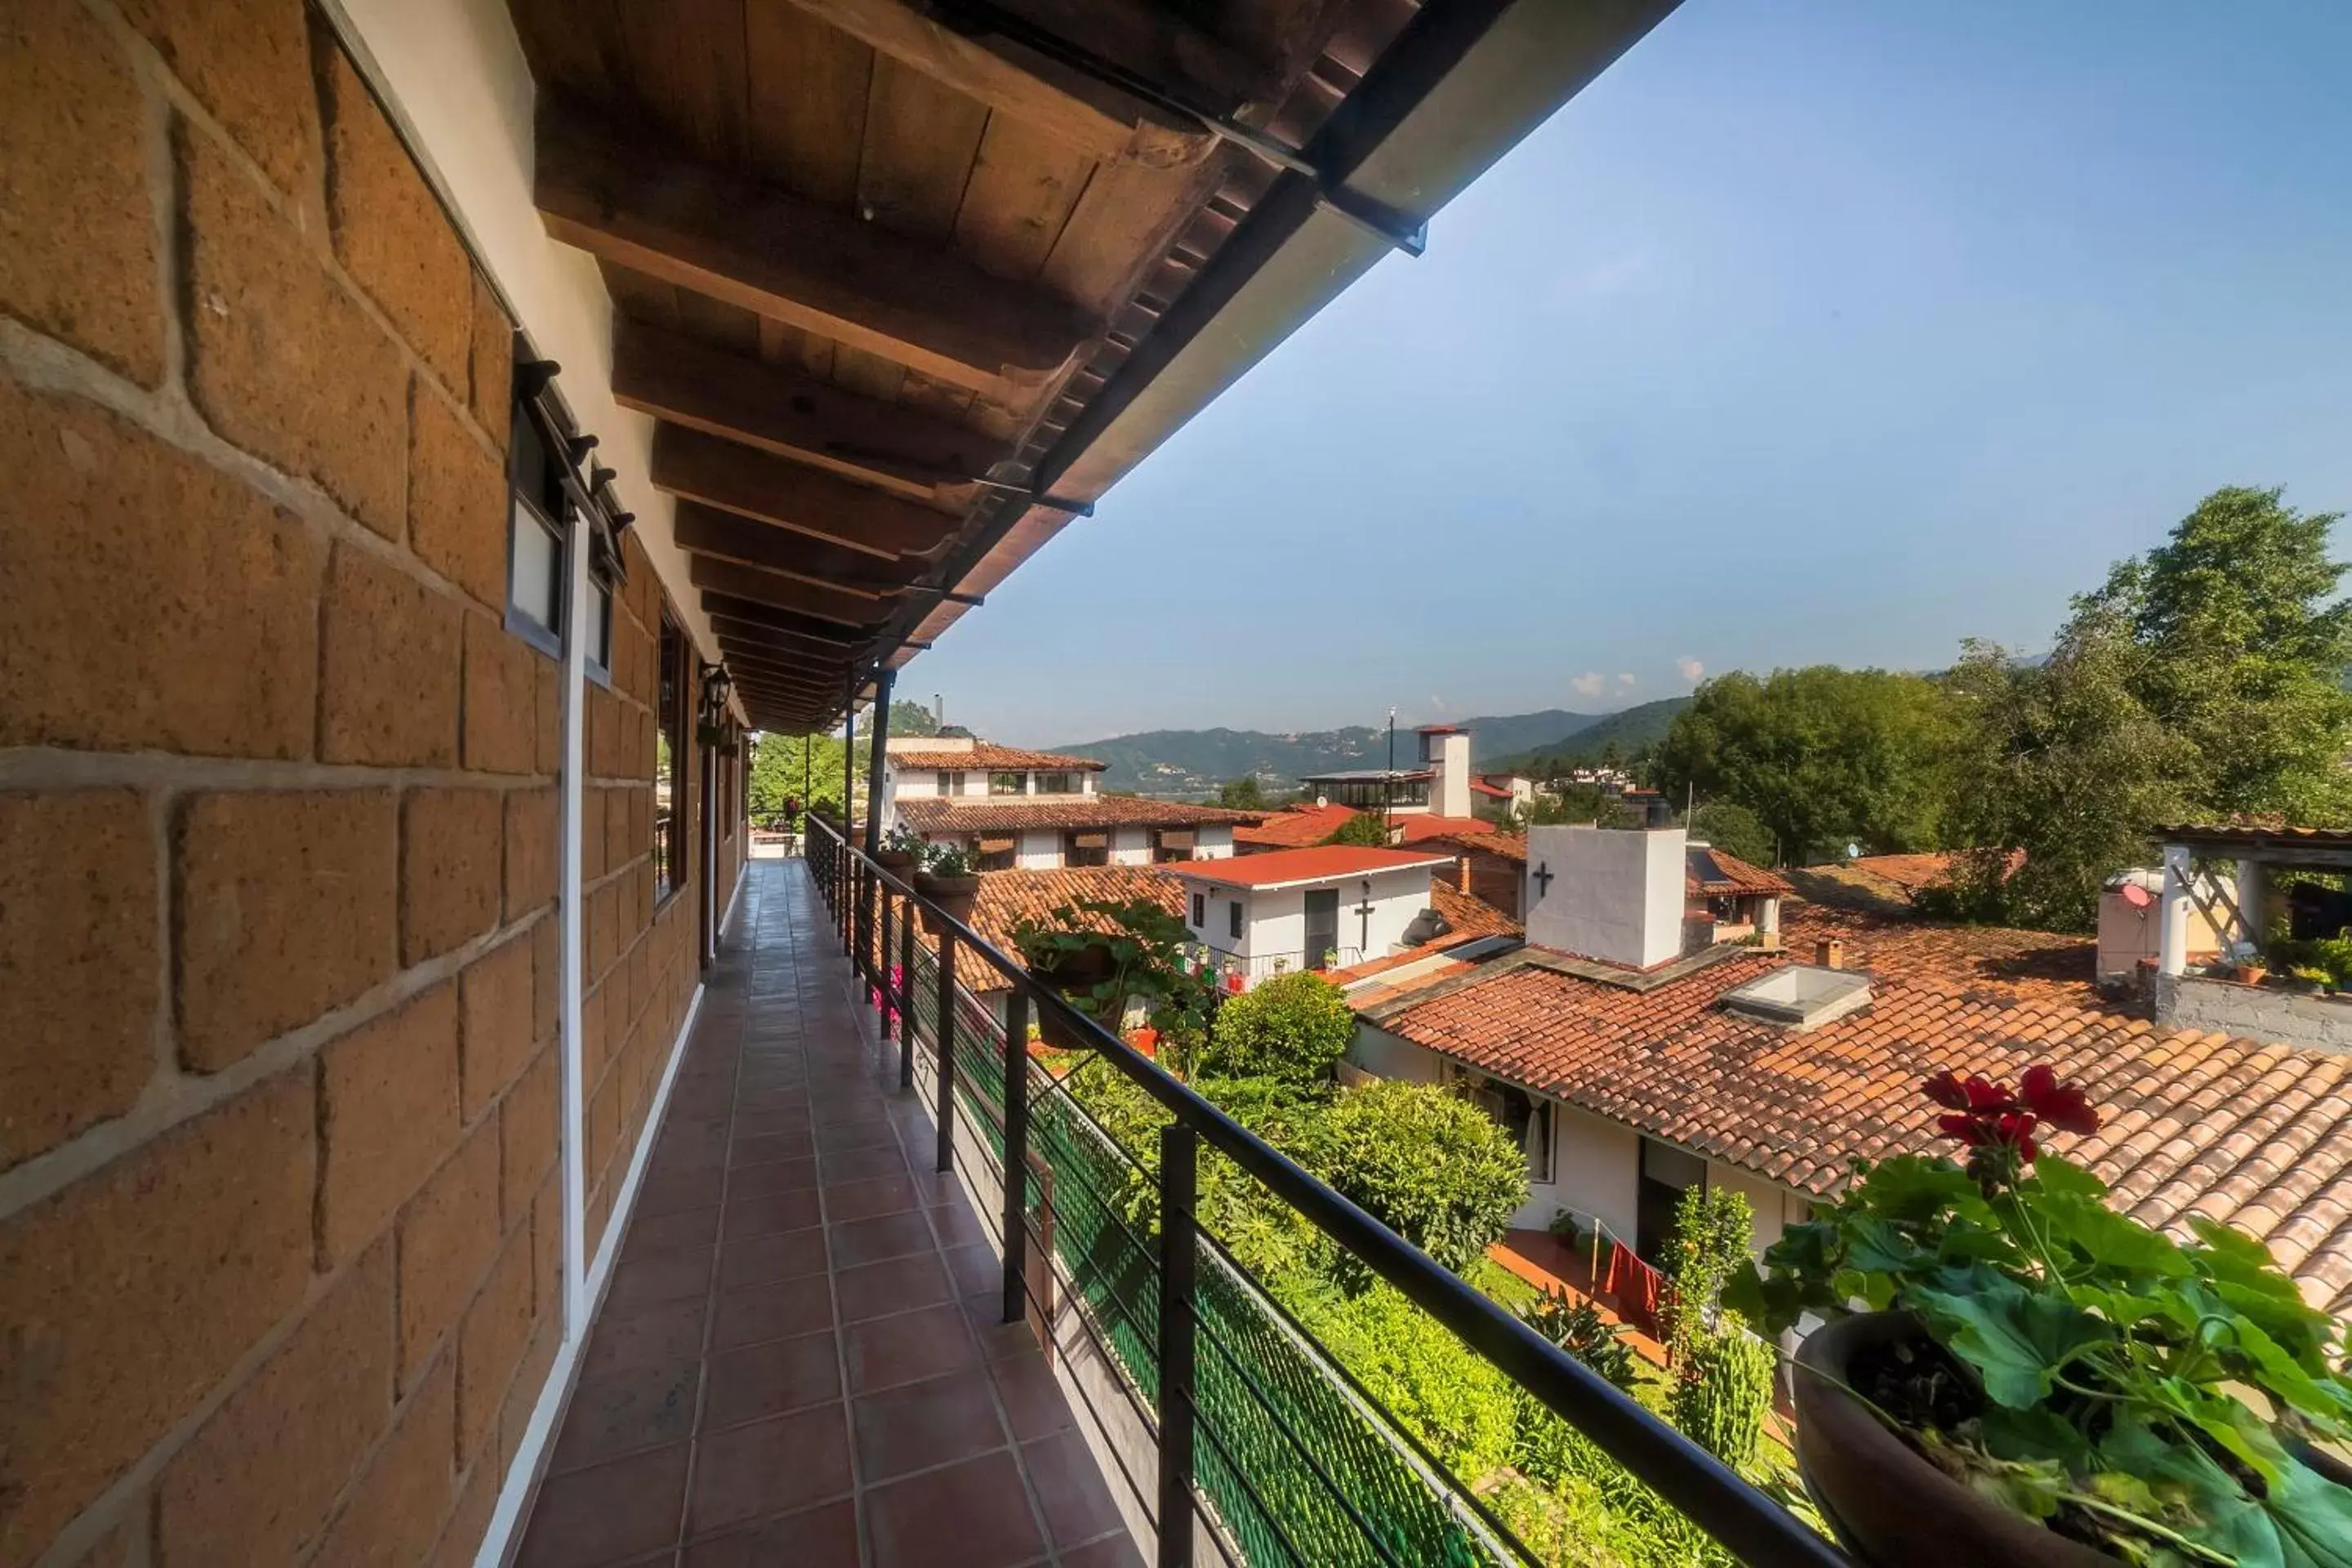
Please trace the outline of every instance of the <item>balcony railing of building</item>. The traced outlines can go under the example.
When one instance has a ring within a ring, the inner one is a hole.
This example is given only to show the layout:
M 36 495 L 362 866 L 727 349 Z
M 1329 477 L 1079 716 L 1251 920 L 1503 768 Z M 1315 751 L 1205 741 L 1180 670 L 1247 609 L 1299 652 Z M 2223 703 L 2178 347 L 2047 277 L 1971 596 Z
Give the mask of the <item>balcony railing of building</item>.
M 1760 1567 L 1844 1568 L 1846 1558 L 1771 1498 L 1092 1020 L 822 823 L 811 822 L 807 863 L 874 1004 L 898 1026 L 900 1085 L 929 1095 L 938 1131 L 938 1170 L 958 1173 L 974 1193 L 1003 1262 L 1003 1321 L 1037 1325 L 1072 1383 L 1137 1516 L 1156 1538 L 1160 1568 L 1200 1564 L 1513 1564 L 1538 1560 L 1472 1490 L 1383 1409 L 1199 1222 L 1195 1205 L 1203 1150 L 1230 1163 L 1603 1451 L 1739 1561 Z M 1166 1116 L 1155 1152 L 1125 1149 L 1026 1048 L 1033 1017 L 1092 1047 L 1085 1070 L 1116 1072 Z M 993 972 L 979 988 L 1007 992 L 1002 1021 L 958 977 Z

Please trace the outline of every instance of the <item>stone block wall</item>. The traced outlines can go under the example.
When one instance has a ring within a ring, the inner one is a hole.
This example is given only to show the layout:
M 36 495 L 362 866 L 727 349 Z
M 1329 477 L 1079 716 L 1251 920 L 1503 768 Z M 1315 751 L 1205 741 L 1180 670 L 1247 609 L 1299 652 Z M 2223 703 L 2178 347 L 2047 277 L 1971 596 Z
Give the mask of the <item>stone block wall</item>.
M 560 667 L 504 630 L 510 325 L 383 113 L 318 18 L 294 0 L 16 0 L 0 14 L 0 1564 L 470 1562 L 562 1340 L 559 1008 Z M 634 545 L 614 613 L 612 686 L 589 697 L 585 872 L 588 1255 L 593 1257 L 697 980 L 691 881 L 656 910 L 651 858 L 658 582 Z

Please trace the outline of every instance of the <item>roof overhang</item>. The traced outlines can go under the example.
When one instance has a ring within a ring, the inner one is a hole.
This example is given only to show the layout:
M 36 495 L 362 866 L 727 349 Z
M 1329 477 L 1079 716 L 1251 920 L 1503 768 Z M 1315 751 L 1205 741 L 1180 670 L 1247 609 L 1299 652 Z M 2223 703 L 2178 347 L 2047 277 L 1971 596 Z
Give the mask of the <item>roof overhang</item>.
M 1261 862 L 1273 857 L 1258 855 L 1203 861 L 1171 862 L 1158 868 L 1181 879 L 1258 892 L 1312 887 L 1357 880 L 1408 871 L 1435 869 L 1452 865 L 1450 856 L 1419 857 L 1391 863 L 1363 866 L 1270 880 L 1257 880 L 1241 873 L 1253 862 Z

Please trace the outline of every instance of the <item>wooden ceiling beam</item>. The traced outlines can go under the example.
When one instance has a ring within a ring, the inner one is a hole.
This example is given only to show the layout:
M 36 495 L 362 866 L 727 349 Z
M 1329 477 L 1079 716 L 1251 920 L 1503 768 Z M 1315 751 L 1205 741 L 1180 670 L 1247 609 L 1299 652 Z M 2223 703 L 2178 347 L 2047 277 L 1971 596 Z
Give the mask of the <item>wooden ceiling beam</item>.
M 740 635 L 789 639 L 798 643 L 816 642 L 843 650 L 862 648 L 873 640 L 872 633 L 708 590 L 704 592 L 704 608 L 721 635 L 732 630 Z M 728 626 L 717 625 L 722 617 Z
M 907 0 L 790 0 L 791 4 L 898 61 L 1011 118 L 1027 123 L 1099 163 L 1130 162 L 1161 168 L 1192 163 L 1210 150 L 1214 139 L 1197 121 L 1166 112 L 1102 82 L 999 37 L 967 37 L 933 19 Z M 1133 4 L 1131 0 L 1090 0 L 1102 6 Z M 751 0 L 751 4 L 777 4 L 780 0 Z
M 1003 455 L 998 443 L 980 431 L 734 353 L 650 323 L 620 317 L 614 323 L 614 392 L 620 404 L 676 425 L 739 442 L 853 478 L 928 497 L 939 487 L 964 485 L 980 477 Z
M 854 627 L 872 628 L 889 617 L 895 603 L 819 585 L 742 565 L 697 556 L 689 559 L 689 580 L 698 588 Z
M 958 531 L 961 519 L 735 442 L 664 423 L 656 429 L 652 459 L 653 483 L 666 492 L 888 560 L 932 554 Z
M 691 500 L 678 500 L 674 511 L 673 539 L 687 552 L 757 568 L 875 597 L 902 595 L 926 567 L 920 558 L 899 558 L 887 563 L 877 557 Z
M 904 239 L 850 214 L 790 195 L 741 175 L 665 153 L 608 134 L 550 100 L 541 106 L 536 147 L 535 198 L 550 237 L 655 279 L 864 350 L 949 384 L 1015 404 L 1055 377 L 1100 329 L 1083 311 L 1044 289 L 990 277 L 951 255 Z

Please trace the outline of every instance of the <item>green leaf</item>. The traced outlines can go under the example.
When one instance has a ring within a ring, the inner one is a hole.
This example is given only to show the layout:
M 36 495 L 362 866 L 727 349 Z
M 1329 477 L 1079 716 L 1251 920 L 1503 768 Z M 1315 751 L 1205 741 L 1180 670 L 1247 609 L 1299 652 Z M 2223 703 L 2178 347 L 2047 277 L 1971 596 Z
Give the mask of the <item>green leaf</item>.
M 2014 1281 L 1981 1270 L 1984 1276 L 1967 1293 L 1916 1286 L 1906 1294 L 1929 1318 L 1945 1347 L 1977 1369 L 1990 1400 L 2014 1409 L 2031 1408 L 2049 1395 L 2057 1373 L 2081 1352 L 2114 1338 L 2112 1326 L 2061 1298 L 2030 1293 Z
M 2352 1568 L 2352 1490 L 2332 1482 L 2298 1461 L 2290 1458 L 2263 1507 L 2277 1531 L 2286 1568 Z
M 1882 1162 L 1872 1169 L 1862 1193 L 1871 1213 L 1899 1222 L 1924 1224 L 1946 1215 L 1986 1226 L 1996 1224 L 1994 1214 L 1973 1179 L 1949 1160 L 1902 1154 Z
M 2231 1321 L 2236 1347 L 2255 1365 L 2262 1387 L 2305 1414 L 2327 1420 L 2341 1421 L 2352 1416 L 2352 1391 L 2332 1373 L 2315 1376 L 2257 1325 L 2242 1317 Z
M 1988 1407 L 1979 1420 L 1979 1431 L 1986 1450 L 1998 1459 L 2022 1461 L 2054 1459 L 2074 1474 L 2090 1473 L 2097 1468 L 2097 1458 L 2086 1436 L 2071 1422 L 2049 1408 L 2012 1409 L 1997 1405 Z
M 2042 1211 L 2058 1235 L 2098 1267 L 2123 1274 L 2137 1284 L 2145 1276 L 2180 1278 L 2194 1272 L 2191 1259 L 2176 1243 L 2144 1224 L 2114 1211 L 2096 1198 L 2068 1194 L 2063 1200 L 2047 1205 Z
M 2033 1162 L 2033 1173 L 2044 1193 L 2103 1200 L 2109 1190 L 2105 1183 L 2088 1170 L 2055 1155 L 2044 1154 Z
M 1845 1263 L 1851 1268 L 1871 1273 L 1904 1274 L 1931 1268 L 1937 1262 L 1936 1256 L 1921 1247 L 1906 1232 L 1886 1219 L 1866 1218 L 1849 1227 Z

